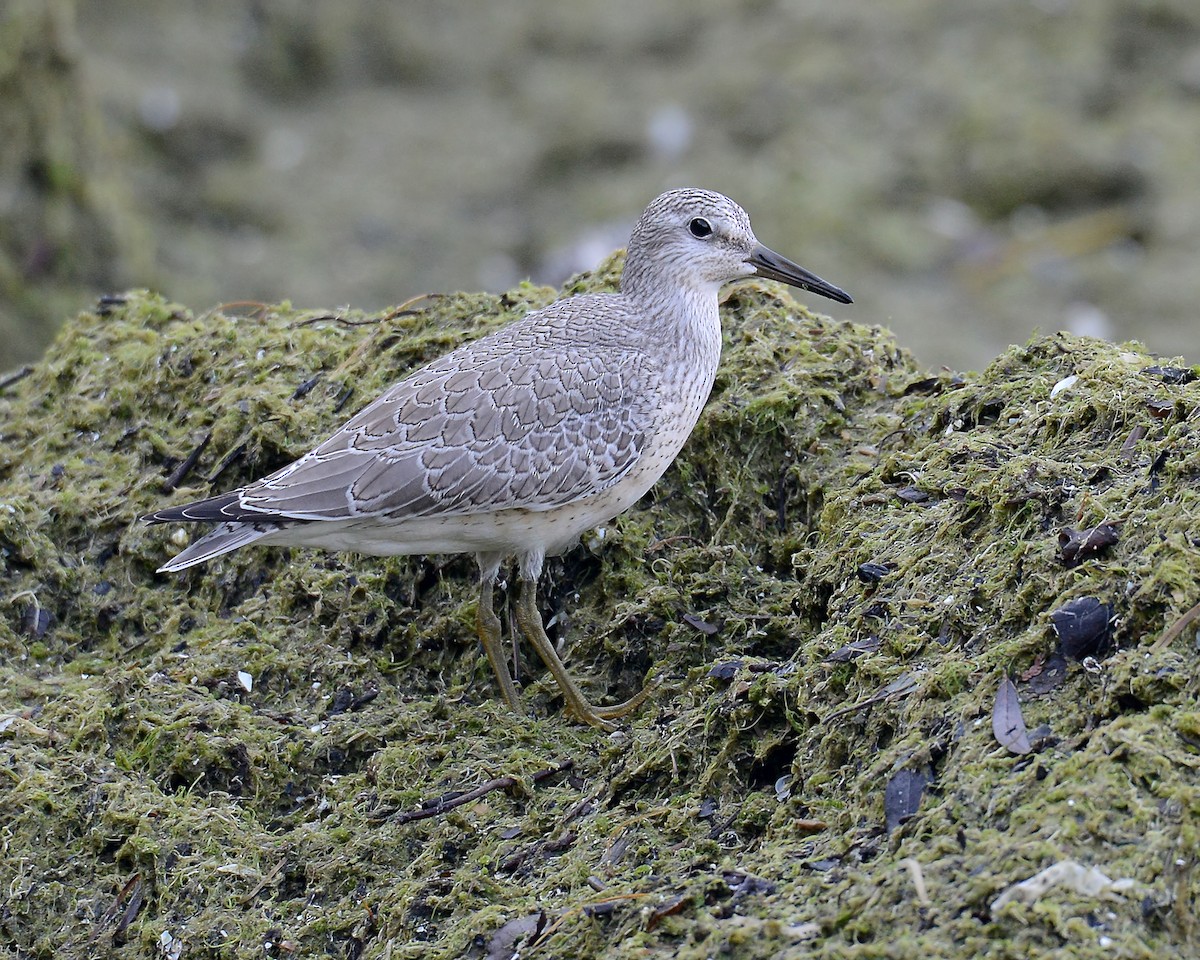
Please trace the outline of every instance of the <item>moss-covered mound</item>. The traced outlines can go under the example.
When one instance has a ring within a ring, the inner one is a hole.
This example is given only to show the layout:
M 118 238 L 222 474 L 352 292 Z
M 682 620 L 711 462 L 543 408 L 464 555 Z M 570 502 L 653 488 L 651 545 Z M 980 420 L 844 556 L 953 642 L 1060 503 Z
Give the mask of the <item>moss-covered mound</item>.
M 724 366 L 704 417 L 680 459 L 643 503 L 549 566 L 541 604 L 572 669 L 595 701 L 620 699 L 656 678 L 659 690 L 624 728 L 611 736 L 564 720 L 554 686 L 521 651 L 528 718 L 505 711 L 475 636 L 472 558 L 370 558 L 251 547 L 175 578 L 153 572 L 192 532 L 135 523 L 144 510 L 236 486 L 295 457 L 412 366 L 554 298 L 546 288 L 428 300 L 382 317 L 297 311 L 286 305 L 197 315 L 146 293 L 108 302 L 69 325 L 33 373 L 0 386 L 1 712 L 0 939 L 19 957 L 844 957 L 1180 956 L 1199 934 L 1200 700 L 1195 629 L 1183 616 L 1200 598 L 1200 454 L 1194 434 L 1200 391 L 1192 370 L 1101 341 L 1052 336 L 1009 351 L 978 376 L 926 375 L 884 332 L 818 318 L 766 287 L 740 285 L 727 301 Z M 618 261 L 571 291 L 612 285 Z

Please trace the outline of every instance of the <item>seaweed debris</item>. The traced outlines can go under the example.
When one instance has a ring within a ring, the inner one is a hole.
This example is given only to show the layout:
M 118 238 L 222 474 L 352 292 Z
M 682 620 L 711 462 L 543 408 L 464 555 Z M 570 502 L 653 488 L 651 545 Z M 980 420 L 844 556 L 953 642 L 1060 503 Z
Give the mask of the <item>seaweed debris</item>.
M 26 957 L 511 957 L 1177 956 L 1197 935 L 1200 786 L 1200 675 L 1193 617 L 1200 577 L 1200 384 L 1132 345 L 1055 334 L 1009 350 L 978 375 L 924 372 L 887 332 L 813 315 L 771 285 L 740 284 L 725 303 L 726 355 L 710 404 L 680 459 L 644 501 L 550 565 L 545 584 L 555 637 L 594 696 L 623 698 L 653 677 L 660 688 L 627 727 L 609 736 L 568 723 L 528 658 L 520 662 L 529 718 L 505 711 L 472 632 L 473 576 L 470 558 L 373 558 L 251 548 L 175 578 L 153 573 L 186 534 L 133 522 L 164 499 L 229 488 L 287 462 L 411 367 L 556 296 L 527 285 L 500 296 L 453 294 L 377 318 L 254 304 L 200 314 L 136 290 L 68 323 L 40 364 L 0 385 L 0 565 L 0 756 L 3 762 L 0 938 Z M 1064 657 L 1052 612 L 1083 601 L 1104 613 L 1104 642 Z M 991 720 L 1002 684 L 1004 715 L 1028 726 L 1018 754 L 997 741 Z M 619 257 L 567 289 L 611 288 Z M 1105 527 L 1103 546 L 1059 546 Z M 1107 883 L 1018 883 L 1067 874 Z

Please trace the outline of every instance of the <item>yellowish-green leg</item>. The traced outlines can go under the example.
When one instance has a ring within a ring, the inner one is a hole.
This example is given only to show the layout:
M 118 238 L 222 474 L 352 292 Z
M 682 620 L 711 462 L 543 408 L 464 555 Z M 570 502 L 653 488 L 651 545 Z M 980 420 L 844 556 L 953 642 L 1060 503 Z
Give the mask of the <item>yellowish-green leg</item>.
M 539 656 L 553 675 L 565 698 L 567 711 L 580 720 L 600 729 L 611 730 L 614 726 L 607 721 L 625 716 L 641 705 L 653 690 L 649 685 L 627 701 L 614 705 L 597 707 L 589 703 L 568 673 L 547 635 L 539 612 L 536 605 L 536 581 L 522 578 L 519 582 L 516 610 L 517 623 L 522 633 L 534 647 Z
M 501 623 L 493 608 L 494 577 L 485 575 L 481 576 L 480 595 L 477 611 L 477 631 L 485 652 L 499 683 L 503 697 L 513 711 L 519 714 L 524 712 L 513 680 L 508 668 L 502 641 Z

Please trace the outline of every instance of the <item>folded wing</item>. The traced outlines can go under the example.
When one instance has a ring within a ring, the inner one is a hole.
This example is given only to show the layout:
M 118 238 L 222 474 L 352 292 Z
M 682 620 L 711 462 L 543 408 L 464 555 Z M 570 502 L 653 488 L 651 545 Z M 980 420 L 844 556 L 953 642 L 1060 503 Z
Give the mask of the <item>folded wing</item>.
M 487 512 L 502 507 L 550 509 L 602 491 L 631 470 L 643 449 L 649 412 L 642 397 L 649 370 L 643 353 L 615 348 L 589 357 L 538 349 L 542 345 L 510 337 L 483 340 L 447 355 L 389 390 L 313 451 L 275 473 L 236 491 L 148 515 L 147 521 L 195 520 L 257 522 L 345 520 L 366 517 L 410 518 Z

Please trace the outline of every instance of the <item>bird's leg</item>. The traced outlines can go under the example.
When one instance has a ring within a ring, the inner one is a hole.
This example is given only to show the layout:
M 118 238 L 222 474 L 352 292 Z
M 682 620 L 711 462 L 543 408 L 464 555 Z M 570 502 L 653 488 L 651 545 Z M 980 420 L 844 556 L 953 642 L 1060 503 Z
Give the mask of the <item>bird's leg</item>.
M 480 594 L 477 612 L 477 631 L 485 652 L 499 683 L 503 697 L 513 711 L 519 714 L 524 712 L 513 680 L 508 668 L 502 642 L 501 623 L 493 608 L 493 594 L 496 572 L 481 569 L 480 582 Z
M 553 675 L 563 694 L 568 712 L 587 724 L 605 730 L 614 729 L 609 720 L 623 717 L 641 705 L 653 689 L 649 686 L 625 702 L 608 706 L 594 706 L 589 703 L 568 673 L 547 635 L 536 602 L 536 580 L 521 578 L 518 587 L 516 614 L 518 626 Z

